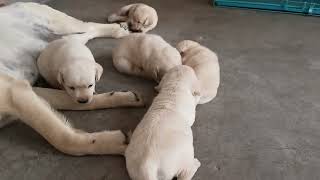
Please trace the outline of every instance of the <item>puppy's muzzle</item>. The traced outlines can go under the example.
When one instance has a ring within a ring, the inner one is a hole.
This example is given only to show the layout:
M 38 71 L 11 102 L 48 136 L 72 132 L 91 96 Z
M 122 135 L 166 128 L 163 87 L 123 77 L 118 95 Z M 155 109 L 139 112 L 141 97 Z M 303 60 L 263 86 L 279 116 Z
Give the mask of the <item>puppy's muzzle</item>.
M 135 33 L 139 33 L 144 32 L 140 29 L 134 29 L 132 23 L 128 23 L 128 27 L 130 31 Z

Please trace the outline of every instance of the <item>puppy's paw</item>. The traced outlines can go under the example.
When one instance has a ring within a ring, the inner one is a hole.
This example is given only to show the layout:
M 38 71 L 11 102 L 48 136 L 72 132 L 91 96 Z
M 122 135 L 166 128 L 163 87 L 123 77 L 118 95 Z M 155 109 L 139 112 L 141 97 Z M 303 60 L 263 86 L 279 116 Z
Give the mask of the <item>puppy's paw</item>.
M 127 23 L 122 23 L 117 25 L 120 26 L 114 31 L 113 36 L 115 38 L 120 38 L 126 36 L 130 34 L 130 31 L 129 31 Z

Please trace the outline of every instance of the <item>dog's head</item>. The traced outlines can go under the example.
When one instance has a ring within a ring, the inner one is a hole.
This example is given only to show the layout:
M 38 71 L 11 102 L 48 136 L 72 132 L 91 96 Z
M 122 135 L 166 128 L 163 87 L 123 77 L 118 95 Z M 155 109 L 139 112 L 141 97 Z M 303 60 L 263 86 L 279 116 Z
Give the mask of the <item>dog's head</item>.
M 129 29 L 133 32 L 142 32 L 144 33 L 151 30 L 152 29 L 157 25 L 158 20 L 158 16 L 156 10 L 153 8 L 144 4 L 139 4 L 130 10 L 128 16 L 128 23 Z
M 83 62 L 83 61 L 80 63 L 76 63 L 71 66 L 67 67 L 63 67 L 58 74 L 57 80 L 64 88 L 67 92 L 76 102 L 81 103 L 90 103 L 93 97 L 93 95 L 95 91 L 95 85 L 97 81 L 99 81 L 100 78 L 103 72 L 103 70 L 102 66 L 94 62 L 88 61 Z
M 162 88 L 171 86 L 173 84 L 178 84 L 185 89 L 189 91 L 189 93 L 193 95 L 197 104 L 200 99 L 201 91 L 200 83 L 194 71 L 191 67 L 184 65 L 179 65 L 171 69 L 164 75 L 159 84 L 155 89 L 160 92 Z
M 190 40 L 184 40 L 180 42 L 176 45 L 176 47 L 180 54 L 182 58 L 185 56 L 187 50 L 188 51 L 190 49 L 200 45 L 200 44 L 194 41 Z

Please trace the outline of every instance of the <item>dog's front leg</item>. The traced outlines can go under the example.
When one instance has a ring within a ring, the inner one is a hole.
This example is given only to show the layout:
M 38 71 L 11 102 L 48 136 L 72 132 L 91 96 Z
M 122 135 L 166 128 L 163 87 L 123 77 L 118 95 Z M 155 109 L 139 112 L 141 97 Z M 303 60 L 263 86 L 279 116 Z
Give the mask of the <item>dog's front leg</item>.
M 51 144 L 56 148 L 61 151 L 68 154 L 73 155 L 100 154 L 123 154 L 126 148 L 126 136 L 120 131 L 105 131 L 93 133 L 89 133 L 72 128 L 65 118 L 52 110 L 48 104 L 34 93 L 30 85 L 24 81 L 14 82 L 10 90 L 10 104 L 11 109 L 8 113 L 18 117 L 25 123 L 30 126 L 40 134 Z
M 35 93 L 47 101 L 53 108 L 61 110 L 86 110 L 103 109 L 107 108 L 126 107 L 140 107 L 145 105 L 142 99 L 139 95 L 135 93 L 130 91 L 120 92 L 114 92 L 99 94 L 94 95 L 91 102 L 87 104 L 81 104 L 74 101 L 65 91 L 61 90 L 34 87 L 33 89 Z

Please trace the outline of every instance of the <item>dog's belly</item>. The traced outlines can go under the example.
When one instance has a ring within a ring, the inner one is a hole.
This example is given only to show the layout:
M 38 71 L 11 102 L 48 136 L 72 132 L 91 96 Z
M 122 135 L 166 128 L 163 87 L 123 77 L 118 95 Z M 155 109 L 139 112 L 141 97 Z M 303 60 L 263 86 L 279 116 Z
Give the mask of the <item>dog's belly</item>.
M 21 79 L 28 80 L 32 85 L 38 77 L 38 72 L 36 64 L 36 60 L 38 56 L 41 51 L 54 36 L 52 32 L 47 28 L 47 20 L 44 18 L 35 15 L 27 9 L 23 7 L 23 3 L 18 3 L 5 7 L 0 8 L 0 22 L 1 26 L 0 31 L 0 72 L 8 75 L 17 79 Z

